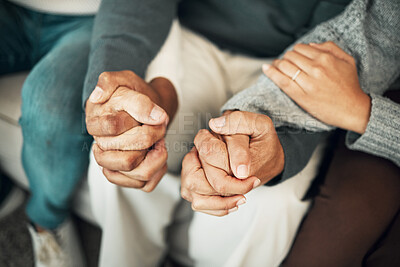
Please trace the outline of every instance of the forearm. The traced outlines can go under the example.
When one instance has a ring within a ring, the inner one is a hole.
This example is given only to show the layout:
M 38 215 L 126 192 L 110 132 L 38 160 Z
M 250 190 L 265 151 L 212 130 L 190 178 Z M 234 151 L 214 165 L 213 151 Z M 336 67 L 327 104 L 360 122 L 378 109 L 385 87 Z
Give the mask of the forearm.
M 354 0 L 343 13 L 335 18 L 320 25 L 315 29 L 298 40 L 296 43 L 303 43 L 332 41 L 356 59 L 361 87 L 366 93 L 375 92 L 382 95 L 400 74 L 400 50 L 398 46 L 400 42 L 400 20 L 398 16 L 400 3 L 396 1 L 376 1 Z M 268 78 L 262 75 L 255 85 L 237 94 L 225 104 L 222 110 L 238 109 L 265 114 L 271 117 L 277 126 L 283 126 L 287 125 L 314 131 L 324 131 L 333 129 L 333 127 L 317 120 L 303 110 L 286 95 Z M 376 24 L 383 24 L 385 29 L 377 28 Z M 285 52 L 292 49 L 292 45 Z M 391 40 L 386 42 L 380 40 Z
M 84 84 L 83 99 L 84 104 L 97 83 L 98 77 L 102 72 L 109 71 L 131 70 L 141 77 L 144 77 L 145 72 L 149 64 L 160 49 L 167 36 L 176 12 L 177 0 L 148 0 L 144 1 L 136 0 L 129 1 L 123 0 L 104 0 L 96 17 L 92 34 L 91 49 L 88 70 Z
M 372 154 L 391 160 L 398 166 L 400 166 L 400 105 L 392 101 L 387 98 L 375 95 L 371 95 L 372 103 L 370 117 L 365 132 L 361 135 L 354 132 L 348 132 L 346 138 L 346 145 L 353 150 L 357 150 Z
M 400 5 L 398 1 L 380 1 L 354 0 L 342 14 L 318 27 L 297 41 L 303 43 L 333 41 L 356 59 L 362 89 L 366 92 L 377 92 L 381 94 L 386 90 L 399 74 L 400 70 L 399 60 L 400 56 L 400 48 L 398 50 L 400 21 L 397 15 Z M 261 76 L 257 84 L 239 93 L 232 98 L 223 106 L 222 111 L 235 109 L 265 114 L 271 117 L 276 127 L 286 126 L 319 132 L 328 131 L 335 128 L 316 119 L 302 109 L 286 95 L 267 77 Z M 299 162 L 307 163 L 310 153 L 304 154 L 300 153 L 294 156 L 304 157 Z M 375 26 L 379 24 L 385 25 L 384 29 Z M 287 150 L 284 157 L 290 156 Z M 391 40 L 383 43 L 379 40 Z M 284 170 L 288 168 L 287 163 Z M 292 141 L 296 146 L 297 142 Z M 315 149 L 316 145 L 310 148 Z M 301 171 L 301 168 L 294 168 Z

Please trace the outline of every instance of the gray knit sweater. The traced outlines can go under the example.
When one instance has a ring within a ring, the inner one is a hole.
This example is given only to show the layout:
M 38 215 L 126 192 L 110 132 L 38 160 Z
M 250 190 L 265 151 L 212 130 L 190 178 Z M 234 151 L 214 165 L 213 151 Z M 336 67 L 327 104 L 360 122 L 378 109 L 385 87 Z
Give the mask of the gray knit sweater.
M 360 83 L 363 90 L 371 96 L 372 102 L 371 114 L 365 133 L 361 135 L 353 132 L 347 132 L 346 143 L 350 149 L 362 151 L 392 160 L 396 164 L 400 167 L 400 106 L 382 95 L 400 75 L 400 0 L 354 0 L 342 14 L 318 26 L 312 31 L 297 41 L 303 43 L 333 41 L 356 59 Z M 313 131 L 328 131 L 334 129 L 334 127 L 323 123 L 304 111 L 287 96 L 267 77 L 261 76 L 255 85 L 242 91 L 233 97 L 223 106 L 222 110 L 236 109 L 265 114 L 272 118 L 276 126 L 289 125 Z

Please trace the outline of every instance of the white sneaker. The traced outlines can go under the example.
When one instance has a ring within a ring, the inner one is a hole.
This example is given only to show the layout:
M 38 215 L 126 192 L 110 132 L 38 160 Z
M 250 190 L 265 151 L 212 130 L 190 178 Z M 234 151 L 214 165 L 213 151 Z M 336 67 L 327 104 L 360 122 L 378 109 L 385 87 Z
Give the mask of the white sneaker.
M 13 186 L 13 187 L 6 198 L 4 200 L 0 206 L 0 219 L 4 218 L 5 217 L 10 214 L 20 206 L 21 206 L 25 199 L 25 192 L 17 186 Z
M 82 252 L 80 244 L 78 240 L 77 235 L 72 222 L 69 220 L 62 224 L 59 228 L 54 231 L 49 231 L 37 232 L 32 225 L 28 225 L 28 229 L 30 233 L 32 240 L 35 264 L 35 267 L 83 267 L 85 266 Z

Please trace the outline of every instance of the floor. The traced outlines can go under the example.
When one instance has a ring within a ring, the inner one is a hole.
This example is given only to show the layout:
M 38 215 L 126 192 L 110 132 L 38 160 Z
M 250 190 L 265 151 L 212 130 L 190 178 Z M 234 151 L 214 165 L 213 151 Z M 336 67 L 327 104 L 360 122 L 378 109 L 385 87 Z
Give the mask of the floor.
M 32 247 L 29 233 L 26 227 L 27 219 L 24 210 L 25 203 L 15 211 L 0 221 L 0 266 L 13 267 L 26 267 L 33 266 L 33 258 Z M 87 261 L 87 267 L 94 267 L 98 265 L 99 248 L 101 236 L 101 230 L 98 228 L 82 220 L 75 216 L 73 216 L 74 221 L 79 233 Z

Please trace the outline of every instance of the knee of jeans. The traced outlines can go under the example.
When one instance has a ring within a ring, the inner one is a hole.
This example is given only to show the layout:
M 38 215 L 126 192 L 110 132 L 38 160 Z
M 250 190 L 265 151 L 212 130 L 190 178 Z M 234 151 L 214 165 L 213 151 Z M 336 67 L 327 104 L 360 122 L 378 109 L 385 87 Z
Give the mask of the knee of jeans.
M 41 95 L 41 89 L 36 90 L 35 86 L 27 84 L 24 88 L 22 95 L 22 105 L 20 123 L 25 137 L 25 133 L 38 137 L 45 136 L 52 138 L 70 134 L 82 134 L 86 133 L 84 113 L 80 105 L 80 97 L 76 100 L 72 99 L 68 102 L 62 103 L 57 102 L 53 99 L 46 96 L 46 94 Z M 76 101 L 76 103 L 71 103 L 71 101 Z
M 22 91 L 22 114 L 20 122 L 23 128 L 28 127 L 30 131 L 46 134 L 62 130 L 66 133 L 84 130 L 84 113 L 82 107 L 82 94 L 84 81 L 87 68 L 88 43 L 84 42 L 73 42 L 59 47 L 47 55 L 32 69 L 25 82 Z
M 80 119 L 80 117 L 75 116 L 69 112 L 65 112 L 52 113 L 47 110 L 45 106 L 41 106 L 29 104 L 24 107 L 20 120 L 20 122 L 23 132 L 25 138 L 30 135 L 36 138 L 46 137 L 50 140 L 54 140 L 54 138 L 60 138 L 63 136 L 68 136 L 76 134 L 78 135 L 82 135 L 86 133 L 86 130 L 84 122 L 84 118 Z

